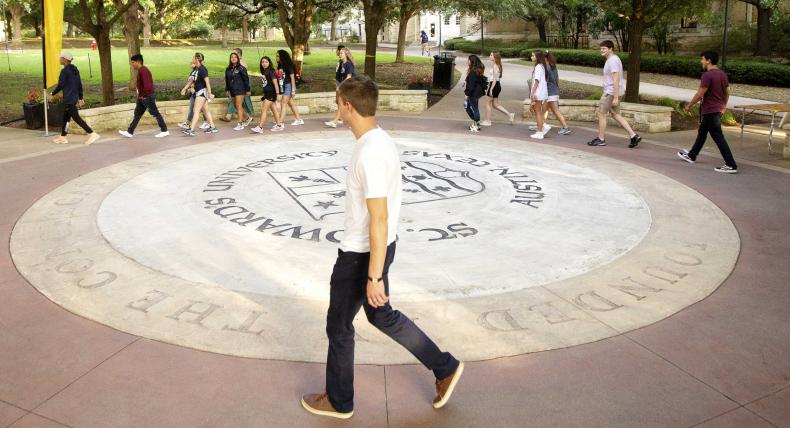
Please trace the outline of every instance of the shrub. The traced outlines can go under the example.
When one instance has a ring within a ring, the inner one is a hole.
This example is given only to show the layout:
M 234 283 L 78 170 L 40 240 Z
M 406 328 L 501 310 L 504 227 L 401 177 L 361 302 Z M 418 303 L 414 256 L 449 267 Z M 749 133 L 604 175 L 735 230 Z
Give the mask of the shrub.
M 180 38 L 209 38 L 214 29 L 213 26 L 204 20 L 200 19 L 190 24 L 190 26 L 186 30 L 179 35 Z
M 728 126 L 733 126 L 738 125 L 738 123 L 734 116 L 732 112 L 728 110 L 723 114 L 721 119 L 721 123 Z
M 790 87 L 790 66 L 757 60 L 750 60 L 736 59 L 727 62 L 725 69 L 731 82 L 783 87 Z M 698 57 L 694 56 L 689 57 L 683 56 L 643 54 L 641 60 L 641 71 L 663 74 L 676 75 L 699 78 L 703 71 L 700 65 Z M 598 51 L 590 50 L 559 50 L 550 50 L 560 63 L 602 68 L 605 61 Z M 618 53 L 626 69 L 629 53 Z M 530 50 L 525 50 L 521 55 L 528 58 Z

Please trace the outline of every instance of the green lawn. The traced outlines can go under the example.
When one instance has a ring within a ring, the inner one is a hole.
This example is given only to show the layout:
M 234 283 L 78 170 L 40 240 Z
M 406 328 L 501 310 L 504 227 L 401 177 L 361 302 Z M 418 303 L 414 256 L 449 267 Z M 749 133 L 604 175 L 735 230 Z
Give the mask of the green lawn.
M 145 48 L 142 53 L 145 59 L 145 64 L 152 72 L 160 100 L 181 98 L 178 93 L 190 70 L 191 58 L 196 51 L 204 54 L 215 94 L 221 96 L 224 89 L 224 70 L 227 65 L 230 51 L 217 46 L 188 46 Z M 3 89 L 0 99 L 0 122 L 21 117 L 21 106 L 29 89 L 41 86 L 42 75 L 41 50 L 27 50 L 22 53 L 10 53 L 0 52 L 0 85 Z M 407 63 L 400 65 L 394 64 L 395 55 L 391 53 L 379 53 L 377 57 L 377 80 L 380 87 L 388 89 L 406 88 L 409 75 L 415 74 L 421 77 L 432 74 L 432 59 L 423 57 L 407 57 Z M 307 83 L 300 87 L 300 92 L 317 92 L 334 90 L 334 72 L 337 58 L 331 49 L 313 49 L 310 55 L 305 56 L 302 74 Z M 97 52 L 89 49 L 71 49 L 75 65 L 79 68 L 85 89 L 85 98 L 89 105 L 95 106 L 101 102 L 100 83 L 100 66 Z M 114 81 L 117 102 L 131 102 L 132 94 L 123 89 L 128 85 L 129 72 L 127 49 L 113 47 L 112 52 Z M 279 48 L 288 50 L 284 45 L 280 47 L 243 47 L 245 60 L 249 65 L 251 74 L 258 75 L 258 60 L 265 55 L 276 61 L 275 54 Z M 364 51 L 354 51 L 357 69 L 360 74 L 364 68 Z M 254 95 L 261 92 L 259 83 L 256 78 L 252 83 Z

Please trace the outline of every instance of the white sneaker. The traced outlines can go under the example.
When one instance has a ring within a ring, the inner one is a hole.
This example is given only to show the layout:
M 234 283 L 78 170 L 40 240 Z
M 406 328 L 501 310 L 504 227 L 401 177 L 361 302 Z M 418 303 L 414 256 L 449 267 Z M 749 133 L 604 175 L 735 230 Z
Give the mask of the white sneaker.
M 232 129 L 235 131 L 239 131 L 244 129 L 245 125 L 243 123 L 239 123 Z
M 205 130 L 206 129 L 210 128 L 212 126 L 207 122 L 205 121 L 200 125 L 199 129 Z
M 254 127 L 249 130 L 255 133 L 259 133 L 257 134 L 263 133 L 263 129 L 259 126 Z
M 186 122 L 182 122 L 177 125 L 182 129 L 189 129 L 190 127 L 190 123 Z
M 481 123 L 480 121 L 480 126 L 484 126 L 488 127 L 492 126 L 492 123 L 489 121 L 482 121 Z
M 544 123 L 543 127 L 543 131 L 542 132 L 544 135 L 549 132 L 552 127 L 549 125 Z
M 67 144 L 68 142 L 66 137 L 62 136 L 58 136 L 52 140 L 53 143 L 58 144 Z
M 509 121 L 512 126 L 514 124 L 515 114 L 516 113 L 509 113 Z
M 156 138 L 161 138 L 166 137 L 170 135 L 169 131 L 164 131 L 159 133 L 154 136 Z
M 253 119 L 250 115 L 243 123 L 244 128 L 245 127 L 249 126 Z
M 94 133 L 90 134 L 84 144 L 87 145 L 89 145 L 97 141 L 100 137 L 99 133 L 93 132 Z
M 538 130 L 537 125 L 529 125 L 528 129 L 531 131 L 536 131 Z
M 280 131 L 284 131 L 285 127 L 284 124 L 276 124 L 278 125 L 274 125 L 271 129 L 271 131 L 276 132 Z
M 338 124 L 337 122 L 333 121 L 327 121 L 329 122 L 324 122 L 325 126 L 332 128 L 337 128 Z
M 133 136 L 133 134 L 131 134 L 127 131 L 119 130 L 119 134 L 127 138 L 132 138 Z
M 544 139 L 544 134 L 540 132 L 536 132 L 535 134 L 530 135 L 530 138 L 540 140 Z
M 296 119 L 298 120 L 294 120 L 291 125 L 293 126 L 304 125 L 304 121 L 301 119 Z

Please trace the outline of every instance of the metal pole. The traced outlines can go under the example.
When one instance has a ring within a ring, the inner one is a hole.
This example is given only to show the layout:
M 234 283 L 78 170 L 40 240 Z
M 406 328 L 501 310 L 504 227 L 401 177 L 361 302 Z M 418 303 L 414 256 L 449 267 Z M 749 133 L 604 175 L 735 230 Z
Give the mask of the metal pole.
M 44 0 L 41 0 L 42 16 L 43 27 L 42 34 L 42 42 L 43 76 L 43 85 L 44 111 L 45 137 L 49 137 L 48 128 L 48 110 L 47 87 L 47 78 L 46 55 L 46 50 L 45 39 L 46 33 L 45 4 Z
M 5 46 L 7 57 L 8 67 L 9 73 L 11 70 L 10 61 L 10 57 L 9 46 L 7 37 L 6 35 Z
M 438 48 L 439 54 L 441 54 L 442 46 L 443 43 L 442 38 L 442 16 L 441 11 L 438 15 L 439 19 L 439 33 Z
M 484 54 L 484 21 L 482 13 L 480 15 L 481 35 L 481 56 L 485 55 Z
M 723 43 L 721 61 L 721 68 L 725 68 L 726 64 L 728 44 L 728 37 L 729 15 L 729 0 L 725 0 L 724 24 L 723 35 Z

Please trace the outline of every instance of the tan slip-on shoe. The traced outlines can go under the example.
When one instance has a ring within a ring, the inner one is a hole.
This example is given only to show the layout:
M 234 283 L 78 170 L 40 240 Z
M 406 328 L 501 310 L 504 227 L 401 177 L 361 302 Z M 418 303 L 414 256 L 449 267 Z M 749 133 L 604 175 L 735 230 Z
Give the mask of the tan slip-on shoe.
M 345 413 L 339 412 L 335 410 L 328 398 L 328 393 L 322 393 L 320 394 L 307 394 L 302 397 L 301 402 L 302 406 L 309 412 L 316 415 L 332 417 L 342 419 L 347 419 L 353 416 L 353 411 Z
M 101 136 L 97 133 L 95 132 L 91 134 L 90 134 L 84 144 L 87 145 L 89 145 L 97 141 L 100 137 Z
M 460 362 L 458 367 L 454 373 L 446 378 L 440 380 L 436 379 L 436 385 L 437 395 L 433 401 L 433 407 L 437 409 L 443 407 L 449 400 L 464 370 L 464 363 Z

